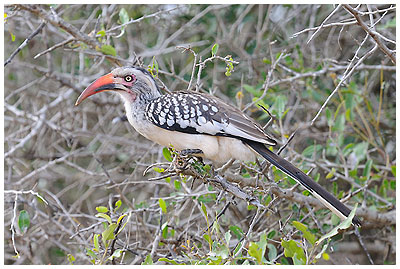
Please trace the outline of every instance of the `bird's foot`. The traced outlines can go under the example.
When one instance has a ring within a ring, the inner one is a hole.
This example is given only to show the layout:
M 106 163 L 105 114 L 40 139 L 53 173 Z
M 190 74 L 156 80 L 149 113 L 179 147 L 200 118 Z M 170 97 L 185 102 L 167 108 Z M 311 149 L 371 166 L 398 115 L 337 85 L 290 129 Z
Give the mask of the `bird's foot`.
M 184 149 L 179 152 L 179 154 L 183 157 L 192 157 L 190 156 L 200 157 L 204 154 L 202 150 L 200 149 Z

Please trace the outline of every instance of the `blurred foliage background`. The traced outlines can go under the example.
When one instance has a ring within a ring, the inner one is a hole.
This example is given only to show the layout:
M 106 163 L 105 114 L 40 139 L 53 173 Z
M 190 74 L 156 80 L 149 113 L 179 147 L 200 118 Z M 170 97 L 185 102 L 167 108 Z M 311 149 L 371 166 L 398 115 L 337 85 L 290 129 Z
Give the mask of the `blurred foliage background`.
M 385 48 L 394 55 L 396 22 L 394 5 L 354 5 L 360 19 L 379 35 L 380 45 L 361 26 L 346 6 L 320 5 L 5 5 L 4 53 L 6 61 L 4 72 L 4 143 L 5 150 L 4 173 L 4 264 L 164 264 L 174 263 L 197 264 L 356 264 L 395 264 L 395 175 L 396 171 L 395 142 L 395 66 Z M 152 71 L 163 91 L 194 89 L 211 93 L 245 111 L 266 127 L 279 142 L 279 149 L 295 131 L 293 138 L 280 154 L 298 166 L 350 206 L 358 205 L 357 215 L 364 220 L 359 233 L 352 228 L 331 237 L 329 242 L 316 246 L 314 241 L 327 233 L 340 222 L 330 211 L 320 206 L 301 188 L 292 189 L 295 182 L 271 167 L 266 177 L 255 163 L 232 163 L 226 171 L 240 187 L 269 208 L 260 214 L 255 207 L 219 189 L 188 176 L 177 176 L 148 181 L 163 174 L 163 164 L 155 165 L 144 177 L 143 173 L 149 165 L 168 162 L 170 156 L 166 150 L 138 135 L 122 117 L 125 112 L 117 97 L 109 94 L 98 94 L 77 107 L 73 106 L 77 97 L 90 82 L 118 65 L 139 64 Z M 258 106 L 262 105 L 271 112 L 272 117 Z

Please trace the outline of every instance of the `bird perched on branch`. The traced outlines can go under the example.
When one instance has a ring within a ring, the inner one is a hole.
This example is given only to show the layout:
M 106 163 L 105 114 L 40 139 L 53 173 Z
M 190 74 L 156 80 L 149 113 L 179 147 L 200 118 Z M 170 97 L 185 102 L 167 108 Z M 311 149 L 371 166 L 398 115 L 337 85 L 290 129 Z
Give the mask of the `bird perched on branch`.
M 217 98 L 207 94 L 196 92 L 173 92 L 172 94 L 162 95 L 152 75 L 144 69 L 136 66 L 115 68 L 112 72 L 99 78 L 87 87 L 78 98 L 75 105 L 79 105 L 82 101 L 90 96 L 103 91 L 112 91 L 118 93 L 124 104 L 128 121 L 141 135 L 163 146 L 173 145 L 177 150 L 194 155 L 203 157 L 212 161 L 220 163 L 230 160 L 231 158 L 244 161 L 255 161 L 257 153 L 303 186 L 333 212 L 343 219 L 350 215 L 350 209 L 294 165 L 272 152 L 266 147 L 276 145 L 276 141 L 264 131 L 262 127 L 251 118 L 238 109 L 223 102 Z M 352 219 L 354 225 L 361 226 L 360 220 L 356 216 Z

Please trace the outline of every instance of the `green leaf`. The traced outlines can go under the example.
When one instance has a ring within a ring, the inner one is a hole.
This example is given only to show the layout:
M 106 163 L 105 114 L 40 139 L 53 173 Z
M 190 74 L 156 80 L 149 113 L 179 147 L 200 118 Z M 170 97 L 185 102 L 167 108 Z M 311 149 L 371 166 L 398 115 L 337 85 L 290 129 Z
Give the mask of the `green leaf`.
M 258 89 L 256 89 L 252 86 L 247 84 L 243 84 L 243 89 L 252 94 L 256 97 L 257 97 L 256 99 L 261 96 L 262 92 Z
M 106 219 L 110 225 L 112 223 L 111 218 L 111 217 L 103 213 L 98 213 L 94 216 L 99 217 Z
M 96 206 L 96 211 L 100 213 L 107 213 L 108 212 L 108 208 L 103 206 L 98 206 L 97 208 Z
M 345 115 L 343 114 L 341 114 L 336 118 L 335 123 L 332 129 L 332 131 L 343 132 L 345 128 Z
M 284 248 L 284 253 L 285 257 L 289 257 L 293 258 L 293 261 L 297 263 L 300 261 L 301 264 L 305 264 L 306 262 L 306 256 L 305 258 L 304 250 L 293 240 L 285 241 L 287 240 L 283 240 L 282 239 L 281 244 Z
M 99 242 L 98 237 L 99 239 L 100 234 L 95 234 L 93 238 L 95 248 L 93 250 L 97 252 L 99 252 L 100 248 L 99 246 Z
M 150 254 L 148 254 L 145 259 L 145 261 L 140 264 L 142 265 L 153 265 L 153 262 Z
M 258 264 L 262 264 L 262 249 L 256 243 L 252 242 L 251 242 L 248 250 L 248 254 L 253 257 L 256 258 Z
M 116 56 L 116 51 L 114 47 L 110 45 L 102 45 L 101 50 L 102 53 L 106 55 L 109 55 Z
M 106 34 L 107 33 L 103 30 L 99 30 L 101 31 L 98 31 L 96 35 L 100 35 L 100 37 L 104 37 Z
M 238 238 L 236 239 L 241 239 L 244 233 L 243 232 L 241 228 L 237 226 L 229 226 L 229 230 L 233 232 L 232 233 Z
M 161 227 L 163 239 L 164 238 L 166 239 L 168 236 L 168 222 L 164 222 L 166 223 L 163 223 Z
M 25 210 L 21 210 L 23 211 L 20 211 L 18 219 L 18 224 L 20 231 L 24 234 L 26 232 L 30 225 L 30 220 L 29 213 Z
M 178 180 L 174 180 L 174 185 L 175 189 L 179 191 L 181 188 L 181 182 Z
M 98 260 L 98 258 L 96 254 L 91 250 L 88 248 L 86 248 L 86 255 L 87 255 L 92 258 L 91 260 L 92 264 L 95 264 L 96 260 Z
M 158 261 L 162 261 L 167 262 L 171 264 L 178 265 L 179 265 L 181 264 L 171 259 L 165 258 L 159 258 Z
M 395 176 L 396 178 L 396 166 L 392 166 L 391 169 L 391 171 L 394 177 Z
M 211 246 L 212 243 L 212 239 L 211 238 L 208 234 L 204 234 L 203 237 Z
M 166 147 L 164 147 L 162 153 L 163 151 L 163 155 L 166 160 L 170 162 L 172 162 L 173 158 L 172 158 L 170 150 Z
M 162 168 L 157 167 L 153 167 L 153 170 L 157 172 L 158 173 L 163 173 L 165 170 Z
M 201 203 L 201 208 L 203 212 L 206 217 L 209 216 L 207 214 L 207 210 L 205 204 L 203 203 Z
M 337 226 L 328 233 L 321 237 L 316 243 L 316 245 L 319 245 L 323 240 L 328 239 L 339 233 L 339 230 L 343 230 L 348 228 L 350 227 L 352 223 L 352 219 L 354 218 L 357 206 L 358 205 L 356 205 L 351 212 L 348 217 Z
M 357 163 L 358 163 L 363 160 L 364 160 L 367 154 L 368 146 L 368 142 L 362 142 L 355 145 L 353 151 L 356 156 Z
M 273 239 L 276 234 L 276 232 L 277 231 L 273 230 L 271 231 L 267 234 L 267 238 L 269 239 Z
M 347 145 L 346 146 L 343 150 L 343 155 L 346 156 L 351 153 L 353 148 L 354 148 L 354 143 L 351 143 Z
M 332 114 L 331 110 L 328 108 L 326 108 L 326 112 L 325 110 L 326 114 L 327 122 L 328 126 L 332 126 L 334 121 L 333 122 Z
M 278 95 L 275 100 L 274 105 L 273 105 L 276 111 L 277 115 L 278 118 L 282 118 L 285 111 L 285 107 L 287 100 L 287 98 L 283 95 Z
M 159 66 L 155 56 L 153 56 L 152 60 L 152 64 L 153 65 L 149 66 L 149 72 L 153 75 L 151 76 L 156 77 L 158 74 L 159 70 Z M 155 70 L 155 74 L 154 72 Z
M 121 23 L 122 24 L 123 24 L 127 23 L 130 19 L 128 13 L 125 8 L 122 8 L 119 13 L 119 19 Z
M 272 244 L 268 243 L 267 245 L 268 249 L 268 257 L 269 261 L 273 261 L 277 256 L 277 251 L 276 247 Z
M 219 46 L 219 44 L 215 43 L 212 48 L 212 56 L 215 56 L 217 54 Z
M 326 179 L 329 179 L 333 177 L 336 171 L 336 169 L 332 167 L 330 172 L 326 175 Z
M 315 236 L 311 233 L 305 225 L 297 221 L 293 221 L 293 225 L 299 230 L 302 232 L 306 240 L 312 245 L 316 242 L 316 240 Z
M 229 246 L 229 243 L 232 236 L 230 233 L 230 231 L 228 231 L 225 233 L 225 237 L 226 245 Z
M 75 262 L 75 257 L 71 254 L 67 254 L 67 258 L 69 263 L 72 265 L 73 265 L 74 260 Z
M 159 198 L 159 203 L 160 207 L 162 210 L 163 214 L 166 214 L 167 213 L 166 202 L 161 198 Z
M 370 159 L 366 162 L 365 167 L 363 171 L 363 175 L 366 179 L 367 180 L 371 179 L 370 178 L 372 165 L 373 163 L 374 162 Z
M 115 203 L 114 208 L 115 212 L 116 211 L 121 207 L 122 203 L 122 202 L 123 201 L 119 200 Z
M 117 258 L 121 257 L 122 252 L 123 253 L 122 249 L 116 249 L 112 255 L 107 259 L 110 260 L 115 260 L 113 259 Z
M 313 145 L 309 146 L 303 150 L 302 155 L 306 157 L 311 157 L 315 154 L 313 153 L 319 153 L 317 152 L 322 151 L 322 145 L 318 145 L 320 144 L 316 145 Z
M 115 223 L 111 223 L 106 230 L 102 232 L 102 240 L 105 247 L 106 245 L 106 247 L 110 244 L 106 241 L 110 240 L 115 239 L 115 237 L 114 232 L 117 227 L 117 224 Z
M 12 33 L 10 33 L 12 42 L 14 42 L 16 38 L 16 36 Z

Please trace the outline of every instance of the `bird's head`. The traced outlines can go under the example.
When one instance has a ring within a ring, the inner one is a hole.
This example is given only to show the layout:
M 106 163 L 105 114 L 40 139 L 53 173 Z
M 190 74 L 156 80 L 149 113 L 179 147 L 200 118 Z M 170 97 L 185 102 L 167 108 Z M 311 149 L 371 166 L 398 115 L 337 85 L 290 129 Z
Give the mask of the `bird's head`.
M 152 75 L 146 70 L 140 67 L 132 66 L 120 67 L 115 69 L 111 72 L 99 78 L 89 85 L 81 94 L 74 105 L 79 105 L 84 100 L 90 96 L 103 91 L 113 91 L 119 94 L 124 101 L 130 103 L 149 100 L 153 99 L 161 95 L 160 91 Z

